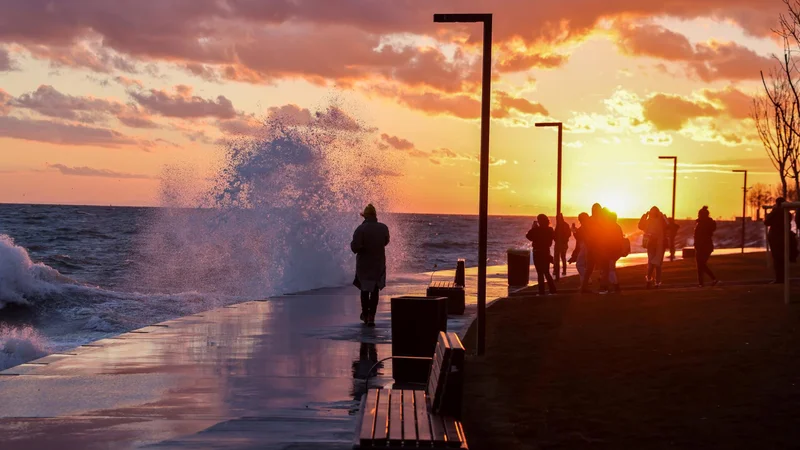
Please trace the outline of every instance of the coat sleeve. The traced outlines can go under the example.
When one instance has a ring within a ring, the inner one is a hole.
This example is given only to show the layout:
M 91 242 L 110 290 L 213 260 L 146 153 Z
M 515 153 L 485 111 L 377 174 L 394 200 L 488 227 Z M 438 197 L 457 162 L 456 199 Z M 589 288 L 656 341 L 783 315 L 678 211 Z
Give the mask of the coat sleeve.
M 390 242 L 390 234 L 388 226 L 385 226 L 385 242 L 384 246 L 387 246 Z
M 643 231 L 647 231 L 647 216 L 646 214 L 642 216 L 638 224 L 638 228 Z
M 535 238 L 534 234 L 534 230 L 533 228 L 529 230 L 526 235 L 526 239 L 527 239 L 532 242 Z
M 355 231 L 350 245 L 352 253 L 358 254 L 363 248 L 363 234 L 360 226 Z

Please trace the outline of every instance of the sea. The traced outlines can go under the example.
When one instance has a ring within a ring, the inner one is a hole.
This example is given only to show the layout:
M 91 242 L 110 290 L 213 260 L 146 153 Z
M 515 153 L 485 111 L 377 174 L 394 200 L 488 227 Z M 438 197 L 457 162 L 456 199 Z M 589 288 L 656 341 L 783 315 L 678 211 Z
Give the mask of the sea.
M 293 234 L 294 241 L 276 236 L 272 227 L 263 227 L 263 238 L 257 239 L 251 231 L 232 237 L 218 231 L 222 212 L 204 209 L 188 209 L 0 204 L 0 370 L 32 359 L 168 319 L 233 303 L 318 288 L 345 285 L 352 281 L 355 258 L 349 251 L 349 236 L 361 220 L 354 213 L 338 221 L 338 242 L 322 236 L 307 243 Z M 392 241 L 388 249 L 390 282 L 394 276 L 454 268 L 458 259 L 463 258 L 468 266 L 477 266 L 478 217 L 457 215 L 388 214 L 381 218 L 391 226 Z M 505 265 L 507 250 L 529 248 L 525 236 L 534 218 L 493 216 L 489 218 L 488 265 Z M 721 248 L 740 245 L 740 223 L 720 222 L 716 245 Z M 630 238 L 634 252 L 640 251 L 641 233 L 636 230 L 636 220 L 621 219 L 621 225 Z M 690 243 L 692 222 L 680 222 L 678 248 Z M 750 224 L 748 246 L 764 245 L 761 227 Z M 173 228 L 178 223 L 186 228 Z

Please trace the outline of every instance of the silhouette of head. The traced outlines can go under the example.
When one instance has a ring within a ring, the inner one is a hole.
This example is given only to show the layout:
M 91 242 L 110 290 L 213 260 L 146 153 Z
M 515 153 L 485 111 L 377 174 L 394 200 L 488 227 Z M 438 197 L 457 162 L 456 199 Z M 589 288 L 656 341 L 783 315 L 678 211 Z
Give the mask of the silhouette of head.
M 549 219 L 546 215 L 542 214 L 537 215 L 537 220 L 540 226 L 545 227 L 549 226 L 550 222 L 549 223 Z
M 776 200 L 776 205 L 779 206 L 785 203 L 786 199 L 783 197 L 778 197 Z
M 649 214 L 652 216 L 660 216 L 661 214 L 661 213 L 658 207 L 654 206 L 650 209 Z
M 362 217 L 367 218 L 377 218 L 377 214 L 376 209 L 371 203 L 366 206 L 364 210 L 361 214 Z
M 708 207 L 709 206 L 703 206 L 698 212 L 698 218 L 702 219 L 710 217 L 710 213 Z
M 564 218 L 563 213 L 558 213 L 557 217 L 557 221 L 558 223 L 562 223 L 565 222 Z
M 579 221 L 582 225 L 586 223 L 586 222 L 589 218 L 589 214 L 585 212 L 583 212 L 579 214 L 578 219 Z
M 602 211 L 602 207 L 599 203 L 595 203 L 592 207 L 592 216 L 598 216 Z

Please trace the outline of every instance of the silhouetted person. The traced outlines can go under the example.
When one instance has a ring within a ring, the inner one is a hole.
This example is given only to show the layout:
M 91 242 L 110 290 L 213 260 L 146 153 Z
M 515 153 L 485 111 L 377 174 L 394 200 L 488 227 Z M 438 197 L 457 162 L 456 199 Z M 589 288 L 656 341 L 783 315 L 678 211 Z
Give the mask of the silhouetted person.
M 765 224 L 769 227 L 768 234 L 768 239 L 771 250 L 773 261 L 773 267 L 775 271 L 775 283 L 781 284 L 784 283 L 784 270 L 785 266 L 784 261 L 785 250 L 784 231 L 786 226 L 790 226 L 791 218 L 787 223 L 784 219 L 784 212 L 781 206 L 785 201 L 784 197 L 779 197 L 770 213 L 765 217 Z
M 357 255 L 356 274 L 353 284 L 360 289 L 362 310 L 361 318 L 367 326 L 373 326 L 379 298 L 379 293 L 386 285 L 386 267 L 385 248 L 389 243 L 390 239 L 389 230 L 385 224 L 378 222 L 376 208 L 370 203 L 361 215 L 364 219 L 363 223 L 355 230 L 351 244 L 351 251 Z
M 552 295 L 556 293 L 555 284 L 549 270 L 552 259 L 550 252 L 550 248 L 553 244 L 554 240 L 554 232 L 546 215 L 541 214 L 537 216 L 537 220 L 526 235 L 526 238 L 532 242 L 534 264 L 538 277 L 538 289 L 541 296 L 545 293 L 545 280 Z
M 644 231 L 643 241 L 644 245 L 647 250 L 648 259 L 646 281 L 646 287 L 649 288 L 654 285 L 660 287 L 662 280 L 662 269 L 663 261 L 666 249 L 666 236 L 668 224 L 665 217 L 657 207 L 653 206 L 650 211 L 641 217 L 638 226 L 640 230 Z
M 553 275 L 556 281 L 560 280 L 559 267 L 562 267 L 561 275 L 566 275 L 567 267 L 567 259 L 566 255 L 568 250 L 569 240 L 572 234 L 569 226 L 563 217 L 563 214 L 559 213 L 556 220 L 555 235 L 555 243 L 554 268 Z
M 602 213 L 602 207 L 599 203 L 595 203 L 592 207 L 592 215 L 582 227 L 585 228 L 584 239 L 586 251 L 586 270 L 581 289 L 581 293 L 590 293 L 588 286 L 596 265 L 600 252 L 600 237 L 598 231 L 600 225 Z
M 574 235 L 576 243 L 575 247 L 569 261 L 571 263 L 575 263 L 580 278 L 581 284 L 583 287 L 586 270 L 587 260 L 587 252 L 585 235 L 586 231 L 586 225 L 590 219 L 589 215 L 583 211 L 578 217 L 581 227 L 577 228 L 573 225 L 572 235 Z
M 672 217 L 668 221 L 667 234 L 670 256 L 670 261 L 675 261 L 676 243 L 676 239 L 678 231 L 680 227 Z
M 712 281 L 712 286 L 718 285 L 718 281 L 714 274 L 708 266 L 707 263 L 714 249 L 713 240 L 713 235 L 716 229 L 716 223 L 711 217 L 707 206 L 703 206 L 703 208 L 699 210 L 694 231 L 695 254 L 698 276 L 699 287 L 704 287 L 704 275 L 708 275 Z
M 623 250 L 622 247 L 625 237 L 621 228 L 617 222 L 617 214 L 605 209 L 601 218 L 600 233 L 601 237 L 600 250 L 600 254 L 597 260 L 601 271 L 601 279 L 600 294 L 606 294 L 610 292 L 621 292 L 616 271 L 616 261 L 622 257 Z

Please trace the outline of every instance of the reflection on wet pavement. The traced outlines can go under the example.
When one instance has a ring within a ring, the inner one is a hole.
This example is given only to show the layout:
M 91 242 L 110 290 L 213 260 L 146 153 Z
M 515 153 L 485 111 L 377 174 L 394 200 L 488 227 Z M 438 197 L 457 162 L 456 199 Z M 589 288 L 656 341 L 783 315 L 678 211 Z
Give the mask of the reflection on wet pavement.
M 157 324 L 0 372 L 0 448 L 40 449 L 177 448 L 351 448 L 356 413 L 368 373 L 371 387 L 391 384 L 391 360 L 370 371 L 376 362 L 391 355 L 389 297 L 401 295 L 424 295 L 430 275 L 405 276 L 383 291 L 375 328 L 364 328 L 359 320 L 360 304 L 357 291 L 351 287 L 326 289 L 235 305 Z M 448 328 L 463 334 L 475 313 L 475 270 L 467 270 L 467 315 L 450 318 Z M 489 268 L 489 299 L 508 295 L 504 268 Z M 452 279 L 452 273 L 436 273 L 435 279 Z

